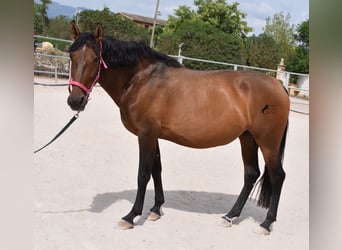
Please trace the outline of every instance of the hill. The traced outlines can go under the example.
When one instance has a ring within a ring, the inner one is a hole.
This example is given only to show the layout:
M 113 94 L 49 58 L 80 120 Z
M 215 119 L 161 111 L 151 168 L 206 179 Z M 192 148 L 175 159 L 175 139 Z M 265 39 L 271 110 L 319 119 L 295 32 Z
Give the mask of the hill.
M 76 12 L 80 10 L 85 10 L 88 8 L 81 7 L 77 7 L 77 8 L 66 5 L 63 5 L 52 1 L 52 3 L 48 5 L 48 7 L 47 14 L 48 18 L 53 18 L 62 15 L 66 16 L 71 18 L 71 17 L 75 16 Z M 33 2 L 40 3 L 40 1 L 38 0 L 36 0 Z

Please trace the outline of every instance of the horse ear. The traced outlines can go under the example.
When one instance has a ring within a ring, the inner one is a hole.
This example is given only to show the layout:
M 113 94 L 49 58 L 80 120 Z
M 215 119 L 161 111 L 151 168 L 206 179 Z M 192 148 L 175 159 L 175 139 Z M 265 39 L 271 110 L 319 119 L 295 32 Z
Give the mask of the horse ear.
M 103 28 L 101 24 L 97 24 L 97 26 L 94 33 L 96 40 L 98 41 L 102 40 L 103 36 Z
M 79 36 L 80 34 L 80 32 L 77 26 L 75 21 L 74 20 L 71 22 L 70 31 L 70 36 L 72 40 L 76 40 Z

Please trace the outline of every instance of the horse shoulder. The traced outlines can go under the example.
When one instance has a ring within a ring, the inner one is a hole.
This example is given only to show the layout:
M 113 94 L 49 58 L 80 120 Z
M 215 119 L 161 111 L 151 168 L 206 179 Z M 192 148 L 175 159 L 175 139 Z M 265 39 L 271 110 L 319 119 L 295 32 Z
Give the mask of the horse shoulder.
M 162 85 L 164 81 L 162 79 L 168 67 L 162 63 L 156 63 L 150 65 L 147 67 L 140 70 L 132 77 L 122 98 L 120 107 L 121 119 L 125 127 L 134 134 L 138 134 L 142 129 L 143 126 L 147 127 L 156 127 L 159 122 L 161 112 L 159 108 L 164 105 L 157 105 L 163 102 L 163 95 L 161 94 L 163 91 Z M 146 123 L 151 123 L 147 126 Z

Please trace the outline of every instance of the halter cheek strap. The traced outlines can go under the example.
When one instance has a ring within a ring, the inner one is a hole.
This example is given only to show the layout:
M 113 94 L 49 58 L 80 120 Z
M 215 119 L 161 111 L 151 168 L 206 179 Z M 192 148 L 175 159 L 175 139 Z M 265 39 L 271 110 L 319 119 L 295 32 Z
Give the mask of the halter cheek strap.
M 87 97 L 88 98 L 93 88 L 97 82 L 100 76 L 101 66 L 102 64 L 105 70 L 106 69 L 108 68 L 102 57 L 102 41 L 100 41 L 100 62 L 98 67 L 98 71 L 96 76 L 90 87 L 91 88 L 86 87 L 84 84 L 77 81 L 74 81 L 71 76 L 68 85 L 69 83 L 69 92 L 71 92 L 71 85 L 74 86 L 76 86 L 80 88 L 86 93 Z

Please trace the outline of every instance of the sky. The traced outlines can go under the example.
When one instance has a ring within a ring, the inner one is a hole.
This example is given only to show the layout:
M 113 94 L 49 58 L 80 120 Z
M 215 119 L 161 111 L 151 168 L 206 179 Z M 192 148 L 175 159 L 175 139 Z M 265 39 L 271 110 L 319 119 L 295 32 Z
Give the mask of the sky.
M 309 0 L 229 0 L 225 2 L 232 3 L 236 1 L 239 3 L 239 10 L 247 14 L 246 20 L 249 26 L 253 28 L 253 32 L 248 34 L 258 34 L 262 33 L 266 22 L 265 21 L 267 17 L 273 17 L 274 14 L 282 11 L 286 16 L 288 12 L 291 17 L 290 22 L 293 24 L 298 25 L 309 18 Z M 74 7 L 83 7 L 95 10 L 102 10 L 106 6 L 113 12 L 126 12 L 146 16 L 153 17 L 155 11 L 157 0 L 97 0 L 52 0 L 55 2 Z M 159 7 L 161 14 L 160 18 L 166 20 L 169 15 L 173 15 L 175 9 L 182 5 L 190 6 L 192 9 L 196 9 L 193 4 L 193 0 L 160 0 Z

